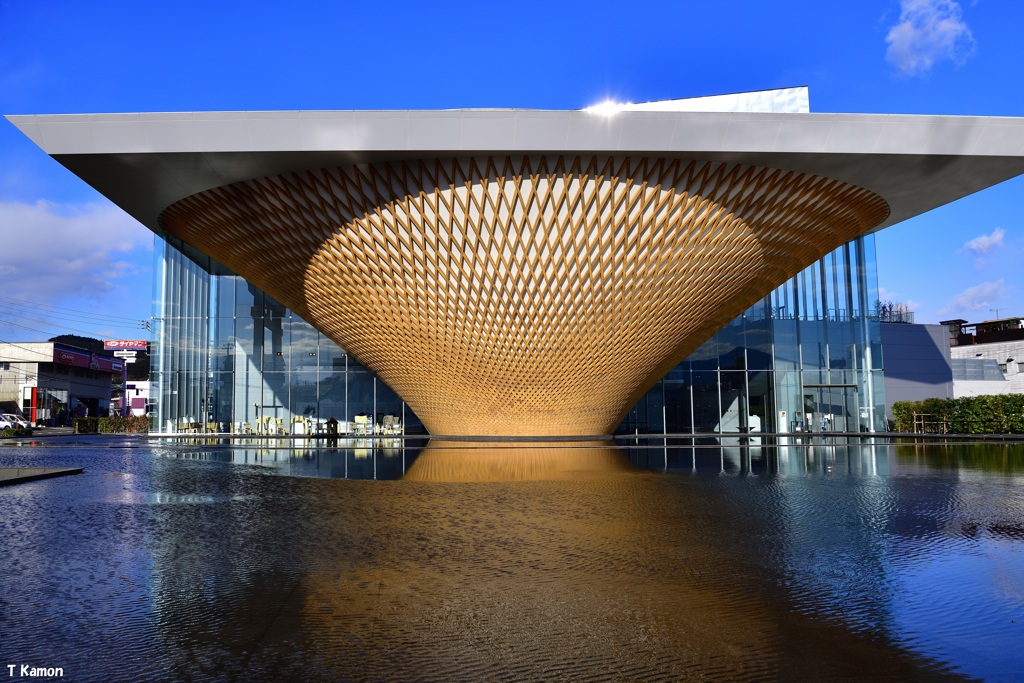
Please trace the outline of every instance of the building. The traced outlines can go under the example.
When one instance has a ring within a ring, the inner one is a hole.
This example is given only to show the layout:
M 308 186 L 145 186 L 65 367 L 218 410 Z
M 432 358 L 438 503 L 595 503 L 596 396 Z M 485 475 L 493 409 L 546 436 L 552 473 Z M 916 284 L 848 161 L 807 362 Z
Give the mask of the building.
M 969 358 L 952 358 L 951 362 L 953 371 L 953 398 L 1016 393 L 1011 391 L 1011 383 L 1000 369 L 995 359 Z
M 1024 322 L 1019 318 L 1006 318 L 971 324 L 962 319 L 943 321 L 942 325 L 946 326 L 950 353 L 956 374 L 954 385 L 956 397 L 1010 393 L 1024 393 Z
M 0 342 L 0 401 L 5 405 L 16 405 L 18 412 L 34 424 L 44 424 L 49 426 L 69 424 L 74 416 L 100 416 L 110 412 L 112 389 L 116 381 L 119 388 L 125 365 L 119 358 L 53 342 L 32 342 L 14 343 Z
M 881 336 L 885 362 L 885 393 L 889 408 L 887 415 L 892 420 L 891 404 L 899 401 L 917 402 L 930 398 L 945 399 L 1011 393 L 1024 393 L 1024 360 L 1017 362 L 1016 358 L 1024 358 L 1024 328 L 1017 317 L 971 324 L 962 319 L 943 321 L 937 325 L 881 323 Z
M 882 322 L 880 326 L 882 348 L 884 356 L 884 381 L 887 406 L 886 415 L 889 420 L 893 419 L 891 404 L 902 401 L 916 402 L 931 398 L 954 398 L 954 369 L 950 359 L 948 329 L 943 325 L 905 323 L 901 322 Z
M 873 236 L 859 238 L 819 260 L 744 312 L 663 377 L 633 408 L 619 428 L 620 432 L 730 433 L 745 432 L 846 431 L 851 432 L 884 430 L 885 400 L 878 320 L 874 313 L 877 290 Z
M 252 411 L 267 411 L 266 395 L 288 395 L 291 420 L 315 378 L 344 364 L 346 410 L 372 390 L 376 409 L 399 395 L 433 435 L 608 435 L 626 419 L 651 430 L 659 408 L 698 429 L 711 422 L 700 414 L 715 381 L 719 429 L 830 427 L 837 414 L 869 431 L 881 420 L 866 286 L 855 291 L 827 261 L 867 249 L 858 238 L 1023 172 L 1024 120 L 1014 119 L 813 114 L 786 108 L 802 98 L 768 93 L 752 99 L 766 106 L 676 103 L 577 111 L 469 110 L 422 112 L 311 112 L 148 114 L 7 117 L 46 151 L 181 251 L 180 275 L 197 287 L 172 293 L 162 317 L 175 321 L 174 371 L 212 377 L 231 355 L 233 419 L 253 385 L 239 386 L 238 353 L 260 365 L 263 380 Z M 730 323 L 754 306 L 744 341 L 769 333 L 792 343 L 774 344 L 772 379 L 757 374 L 758 352 L 729 350 Z M 210 317 L 215 275 L 243 276 L 219 312 L 233 306 L 232 334 L 200 329 Z M 293 315 L 319 329 L 316 348 L 297 359 L 284 341 Z M 207 418 L 218 401 L 212 388 L 186 408 Z M 238 315 L 262 319 L 258 346 L 256 327 L 238 336 Z M 319 333 L 347 351 L 321 360 Z M 220 350 L 204 365 L 201 340 Z M 804 284 L 770 294 L 804 272 Z M 325 392 L 340 406 L 337 377 Z M 722 328 L 726 345 L 706 343 Z M 867 262 L 851 256 L 853 268 L 866 273 Z
M 151 406 L 149 344 L 147 340 L 142 339 L 120 340 L 103 340 L 103 350 L 120 359 L 125 365 L 125 372 L 123 392 L 115 397 L 112 404 L 112 411 L 122 414 L 129 414 L 135 416 L 143 416 L 148 414 Z
M 149 380 L 127 380 L 125 387 L 125 391 L 127 398 L 127 406 L 130 414 L 139 417 L 148 415 L 153 405 L 151 393 L 151 384 Z
M 807 430 L 815 416 L 829 415 L 829 429 L 840 431 L 876 430 L 884 427 L 884 400 L 878 320 L 872 315 L 877 288 L 871 235 L 837 249 L 741 314 L 659 381 L 631 409 L 616 430 L 621 433 L 698 433 Z M 153 326 L 157 339 L 152 365 L 154 396 L 159 396 L 152 414 L 155 429 L 174 432 L 180 423 L 217 423 L 220 430 L 238 430 L 268 417 L 291 426 L 297 418 L 340 419 L 347 426 L 361 413 L 382 424 L 386 415 L 394 415 L 412 432 L 423 430 L 419 420 L 395 392 L 344 351 L 280 303 L 210 259 L 192 260 L 163 240 L 157 252 L 158 307 Z

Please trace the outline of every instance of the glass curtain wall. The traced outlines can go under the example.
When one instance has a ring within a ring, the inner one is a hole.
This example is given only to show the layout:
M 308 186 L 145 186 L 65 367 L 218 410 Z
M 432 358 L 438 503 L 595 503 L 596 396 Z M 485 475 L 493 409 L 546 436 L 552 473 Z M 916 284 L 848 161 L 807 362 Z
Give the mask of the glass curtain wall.
M 867 236 L 844 246 L 812 265 L 739 316 L 659 381 L 626 416 L 617 433 L 708 433 L 858 431 L 884 431 L 884 404 L 873 236 Z M 409 433 L 423 430 L 417 418 L 388 386 L 280 303 L 209 259 L 191 260 L 171 244 L 158 240 L 152 390 L 159 398 L 151 427 L 160 432 L 180 431 L 189 424 L 209 425 L 219 431 L 239 431 L 266 418 L 284 425 L 287 432 L 295 419 L 352 421 L 361 414 L 381 426 L 386 416 L 396 416 Z
M 408 434 L 423 430 L 417 419 L 392 390 L 314 328 L 264 292 L 206 258 L 202 267 L 169 243 L 157 239 L 154 351 L 151 378 L 159 402 L 151 418 L 151 429 L 162 432 L 179 432 L 197 428 L 207 431 L 246 431 L 262 421 L 280 425 L 291 434 L 296 419 L 322 423 L 332 417 L 346 425 L 365 415 L 375 425 L 384 425 L 386 416 L 395 416 Z
M 880 330 L 875 306 L 878 298 L 873 236 L 866 236 L 839 248 L 793 278 L 739 316 L 659 381 L 634 407 L 620 426 L 617 433 L 735 433 L 758 432 L 872 432 L 885 430 Z
M 155 415 L 151 414 L 151 428 L 160 431 L 177 431 L 178 423 L 203 421 L 208 411 L 206 400 L 209 395 L 210 375 L 209 333 L 210 323 L 210 291 L 211 277 L 206 270 L 175 249 L 163 248 L 158 239 L 157 260 L 154 271 L 158 295 L 155 300 L 153 333 L 156 341 L 151 348 L 151 393 L 158 398 Z

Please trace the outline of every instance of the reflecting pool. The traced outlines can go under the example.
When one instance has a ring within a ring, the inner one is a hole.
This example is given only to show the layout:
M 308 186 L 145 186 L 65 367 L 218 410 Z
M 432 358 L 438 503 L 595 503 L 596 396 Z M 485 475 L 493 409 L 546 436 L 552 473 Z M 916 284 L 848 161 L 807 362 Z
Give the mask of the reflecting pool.
M 0 666 L 62 667 L 65 681 L 251 680 L 593 681 L 917 679 L 1022 680 L 1024 664 L 1024 446 L 978 445 L 809 444 L 601 442 L 533 446 L 515 443 L 364 441 L 315 446 L 283 441 L 151 441 L 144 438 L 66 438 L 0 445 L 0 467 L 85 467 L 84 474 L 0 488 Z

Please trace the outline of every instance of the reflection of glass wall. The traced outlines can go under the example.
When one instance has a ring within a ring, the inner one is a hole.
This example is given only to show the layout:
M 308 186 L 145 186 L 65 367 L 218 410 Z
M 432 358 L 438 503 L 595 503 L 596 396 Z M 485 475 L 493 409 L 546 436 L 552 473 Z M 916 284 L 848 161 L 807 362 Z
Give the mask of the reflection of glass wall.
M 663 378 L 633 408 L 618 429 L 619 433 L 739 433 L 751 431 L 872 431 L 884 428 L 879 327 L 873 311 L 877 295 L 873 236 L 845 245 L 797 275 L 730 323 Z M 358 415 L 370 416 L 377 425 L 393 414 L 414 431 L 419 422 L 393 390 L 287 308 L 208 258 L 198 265 L 169 244 L 159 243 L 152 388 L 159 398 L 153 428 L 160 431 L 176 430 L 181 423 L 217 423 L 218 428 L 235 430 L 269 417 L 289 426 L 294 418 L 353 420 Z
M 787 282 L 730 323 L 660 381 L 634 407 L 620 426 L 619 433 L 714 433 L 822 431 L 884 431 L 884 403 L 879 325 L 873 306 L 878 297 L 873 236 L 867 236 L 837 249 Z

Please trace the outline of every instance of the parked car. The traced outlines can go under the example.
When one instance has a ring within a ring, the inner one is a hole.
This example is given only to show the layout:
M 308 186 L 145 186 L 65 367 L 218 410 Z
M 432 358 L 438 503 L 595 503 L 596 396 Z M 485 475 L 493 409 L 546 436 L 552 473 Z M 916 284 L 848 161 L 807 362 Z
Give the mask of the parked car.
M 13 427 L 14 425 L 10 422 L 3 416 L 0 416 L 0 430 L 1 430 Z
M 0 418 L 11 426 L 24 428 L 28 428 L 31 426 L 29 422 L 23 418 L 15 414 L 7 413 L 0 415 Z

